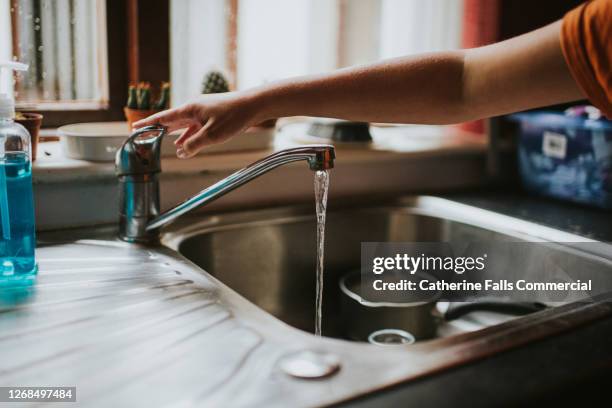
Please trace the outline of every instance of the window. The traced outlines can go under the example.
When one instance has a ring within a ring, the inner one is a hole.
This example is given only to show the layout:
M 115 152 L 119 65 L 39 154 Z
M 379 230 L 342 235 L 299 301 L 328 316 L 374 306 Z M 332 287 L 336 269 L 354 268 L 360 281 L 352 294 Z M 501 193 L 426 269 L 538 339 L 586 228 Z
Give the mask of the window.
M 11 24 L 6 26 L 11 28 L 7 35 L 11 38 L 12 58 L 28 64 L 30 68 L 27 72 L 19 76 L 15 85 L 15 95 L 18 106 L 29 109 L 68 109 L 72 107 L 98 109 L 106 107 L 108 103 L 108 70 L 106 46 L 105 2 L 101 0 L 12 0 L 10 4 L 10 16 Z
M 220 69 L 229 74 L 238 88 L 247 88 L 277 79 L 332 70 L 336 68 L 371 62 L 385 58 L 422 52 L 456 48 L 460 46 L 463 12 L 463 0 L 186 0 L 171 0 L 171 14 L 173 103 L 182 103 L 200 92 L 202 78 L 210 69 Z
M 68 123 L 115 120 L 124 120 L 123 107 L 126 101 L 128 80 L 128 38 L 127 27 L 137 27 L 129 18 L 127 4 L 137 4 L 138 0 L 117 1 L 95 0 L 0 0 L 0 59 L 18 59 L 29 64 L 31 69 L 25 74 L 16 75 L 14 84 L 2 84 L 4 88 L 15 88 L 18 109 L 44 113 L 43 127 L 55 127 Z M 167 0 L 149 0 L 148 4 L 167 4 Z M 166 12 L 164 25 L 168 25 Z

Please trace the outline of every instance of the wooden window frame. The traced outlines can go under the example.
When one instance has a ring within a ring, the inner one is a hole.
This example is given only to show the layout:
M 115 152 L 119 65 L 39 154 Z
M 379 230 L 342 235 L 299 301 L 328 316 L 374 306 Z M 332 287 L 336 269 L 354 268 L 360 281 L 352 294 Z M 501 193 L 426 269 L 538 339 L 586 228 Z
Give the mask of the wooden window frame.
M 108 103 L 100 108 L 79 108 L 77 103 L 73 106 L 69 103 L 58 102 L 57 109 L 32 110 L 44 115 L 43 127 L 56 127 L 71 123 L 88 122 L 119 121 L 125 120 L 123 109 L 125 105 L 129 83 L 145 80 L 155 84 L 169 80 L 170 65 L 169 50 L 169 0 L 106 0 L 106 29 L 108 58 Z M 16 26 L 16 16 L 12 12 L 13 50 L 17 49 L 18 42 Z M 19 0 L 11 0 L 11 7 L 16 11 Z

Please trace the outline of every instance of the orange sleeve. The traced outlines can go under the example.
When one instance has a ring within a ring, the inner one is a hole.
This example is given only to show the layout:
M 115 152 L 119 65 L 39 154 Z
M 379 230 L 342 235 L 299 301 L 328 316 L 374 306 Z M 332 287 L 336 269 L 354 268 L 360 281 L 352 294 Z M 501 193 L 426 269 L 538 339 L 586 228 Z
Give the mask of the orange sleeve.
M 561 43 L 564 56 L 572 75 L 589 99 L 591 103 L 601 110 L 603 114 L 612 119 L 612 74 L 611 70 L 612 60 L 612 0 L 593 0 L 582 5 L 566 14 L 563 20 L 561 32 Z

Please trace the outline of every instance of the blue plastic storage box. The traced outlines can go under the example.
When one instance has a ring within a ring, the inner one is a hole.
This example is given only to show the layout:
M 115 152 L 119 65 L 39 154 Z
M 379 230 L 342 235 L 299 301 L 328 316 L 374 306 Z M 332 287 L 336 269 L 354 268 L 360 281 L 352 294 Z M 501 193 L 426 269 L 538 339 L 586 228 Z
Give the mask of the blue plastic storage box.
M 527 190 L 556 198 L 612 209 L 612 122 L 598 117 L 596 108 L 588 107 L 575 107 L 565 113 L 548 111 L 533 111 L 511 115 L 511 119 L 519 123 L 518 159 L 519 168 L 523 184 Z

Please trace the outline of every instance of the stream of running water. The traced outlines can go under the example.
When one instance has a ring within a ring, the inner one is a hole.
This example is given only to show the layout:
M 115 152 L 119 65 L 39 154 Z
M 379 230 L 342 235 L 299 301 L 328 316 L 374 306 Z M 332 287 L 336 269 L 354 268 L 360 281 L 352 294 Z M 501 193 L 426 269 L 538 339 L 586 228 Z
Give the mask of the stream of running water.
M 314 183 L 316 208 L 317 228 L 317 248 L 316 271 L 316 293 L 315 302 L 316 306 L 315 315 L 315 335 L 321 336 L 322 332 L 322 312 L 323 294 L 324 272 L 324 252 L 325 230 L 326 212 L 329 181 L 329 173 L 325 170 L 320 170 L 315 173 Z

